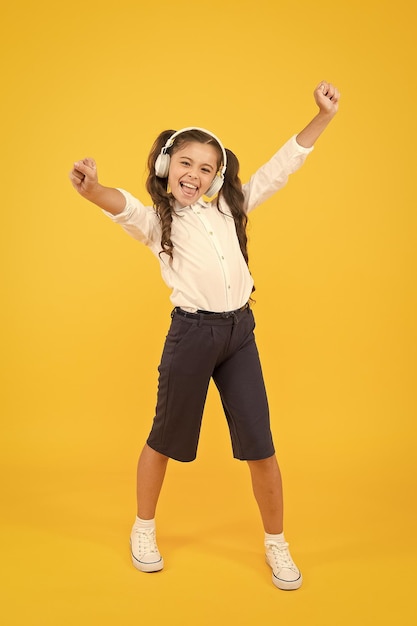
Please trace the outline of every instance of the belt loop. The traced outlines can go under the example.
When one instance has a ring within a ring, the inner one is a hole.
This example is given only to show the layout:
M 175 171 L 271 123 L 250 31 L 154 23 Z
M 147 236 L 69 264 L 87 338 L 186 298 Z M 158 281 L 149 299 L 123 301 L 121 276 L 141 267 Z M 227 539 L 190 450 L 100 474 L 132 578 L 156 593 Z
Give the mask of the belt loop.
M 199 328 L 202 324 L 203 318 L 203 314 L 200 313 L 198 317 L 198 324 L 197 324 Z

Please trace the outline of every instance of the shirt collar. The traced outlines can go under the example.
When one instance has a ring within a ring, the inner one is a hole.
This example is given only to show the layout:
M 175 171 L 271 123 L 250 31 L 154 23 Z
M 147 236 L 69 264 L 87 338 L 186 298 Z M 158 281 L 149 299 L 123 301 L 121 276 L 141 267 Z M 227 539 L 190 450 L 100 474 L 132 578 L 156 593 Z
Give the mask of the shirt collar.
M 210 207 L 210 202 L 202 200 L 204 198 L 200 198 L 197 202 L 192 204 L 193 205 L 188 205 L 184 207 L 181 206 L 177 200 L 175 200 L 174 209 L 175 212 L 178 213 L 190 208 L 196 208 L 200 207 L 206 209 Z

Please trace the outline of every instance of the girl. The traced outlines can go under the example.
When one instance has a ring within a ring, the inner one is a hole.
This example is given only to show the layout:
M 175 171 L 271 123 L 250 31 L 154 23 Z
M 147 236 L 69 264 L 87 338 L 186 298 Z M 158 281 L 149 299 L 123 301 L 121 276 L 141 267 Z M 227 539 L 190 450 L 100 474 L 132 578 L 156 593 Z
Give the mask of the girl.
M 169 458 L 185 462 L 196 458 L 201 422 L 209 381 L 213 379 L 219 391 L 230 433 L 234 457 L 248 462 L 255 496 L 264 526 L 266 562 L 272 568 L 272 581 L 279 589 L 290 590 L 301 587 L 302 576 L 292 559 L 283 532 L 283 503 L 281 478 L 271 435 L 267 399 L 254 334 L 254 319 L 250 304 L 253 281 L 249 271 L 246 232 L 247 214 L 286 183 L 289 175 L 300 167 L 316 141 L 338 110 L 339 92 L 332 84 L 322 81 L 313 92 L 319 112 L 300 133 L 292 138 L 242 186 L 238 175 L 239 161 L 211 132 L 194 127 L 161 133 L 154 143 L 148 159 L 149 172 L 146 185 L 153 202 L 153 207 L 147 207 L 125 190 L 105 187 L 98 182 L 96 163 L 90 158 L 76 162 L 70 174 L 71 183 L 81 195 L 97 205 L 132 236 L 149 247 L 159 261 L 163 279 L 172 290 L 171 299 L 175 307 L 160 363 L 156 412 L 150 433 L 139 459 L 137 473 L 137 517 L 130 534 L 132 564 L 142 572 L 154 572 L 163 569 L 163 560 L 157 547 L 154 521 L 157 503 Z

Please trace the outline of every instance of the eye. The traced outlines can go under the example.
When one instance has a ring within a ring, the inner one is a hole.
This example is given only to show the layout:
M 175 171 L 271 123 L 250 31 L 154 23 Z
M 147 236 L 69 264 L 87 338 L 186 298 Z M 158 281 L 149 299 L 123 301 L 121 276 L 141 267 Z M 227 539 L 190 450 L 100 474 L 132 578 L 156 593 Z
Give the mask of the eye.
M 202 168 L 202 171 L 206 173 L 211 173 L 211 170 L 208 168 Z
M 183 161 L 185 160 L 181 161 L 181 164 L 185 166 L 189 166 L 191 164 L 187 161 Z

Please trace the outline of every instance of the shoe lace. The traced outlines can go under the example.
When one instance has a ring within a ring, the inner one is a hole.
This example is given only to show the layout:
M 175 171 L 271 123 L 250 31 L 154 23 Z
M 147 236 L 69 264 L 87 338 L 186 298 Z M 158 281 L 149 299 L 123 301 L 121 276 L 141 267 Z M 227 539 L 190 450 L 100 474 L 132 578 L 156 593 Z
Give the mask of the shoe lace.
M 292 559 L 288 549 L 288 543 L 284 542 L 280 543 L 269 541 L 267 541 L 265 545 L 270 551 L 273 557 L 275 564 L 278 569 L 286 568 L 291 569 L 297 569 Z
M 158 548 L 156 542 L 156 535 L 154 529 L 142 529 L 136 528 L 132 531 L 138 544 L 139 553 L 142 555 L 152 553 L 158 553 Z

